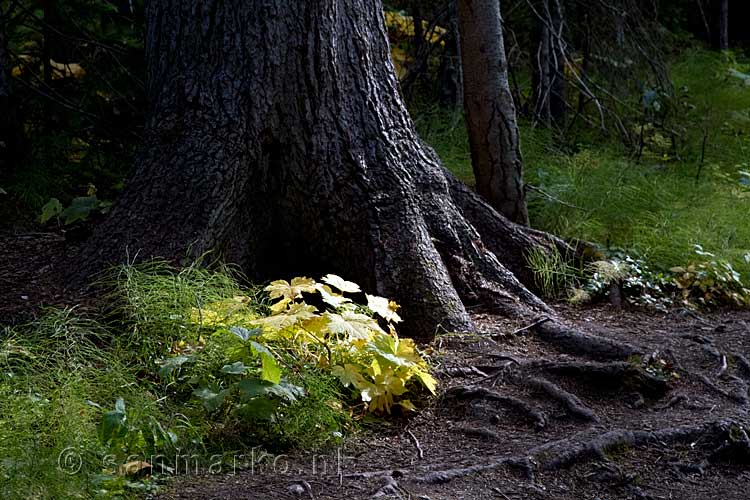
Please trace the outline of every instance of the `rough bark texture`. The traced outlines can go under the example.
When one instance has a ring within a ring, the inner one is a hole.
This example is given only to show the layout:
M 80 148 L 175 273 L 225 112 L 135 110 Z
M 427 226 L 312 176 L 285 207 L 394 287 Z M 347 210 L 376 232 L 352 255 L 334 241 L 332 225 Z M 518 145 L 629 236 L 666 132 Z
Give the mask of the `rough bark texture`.
M 175 259 L 214 250 L 255 278 L 336 272 L 372 291 L 398 300 L 404 305 L 406 332 L 418 336 L 431 336 L 439 326 L 453 331 L 473 328 L 465 306 L 482 304 L 500 312 L 529 315 L 548 309 L 498 260 L 507 258 L 513 270 L 522 268 L 528 248 L 544 241 L 540 234 L 506 220 L 444 170 L 432 150 L 420 141 L 401 99 L 390 56 L 380 3 L 367 0 L 303 2 L 165 0 L 148 4 L 146 44 L 150 107 L 146 142 L 121 197 L 108 220 L 99 227 L 79 258 L 78 281 L 103 263 L 156 257 Z M 510 122 L 501 125 L 515 137 L 515 126 Z
M 533 74 L 534 104 L 534 121 L 549 127 L 564 120 L 566 108 L 565 95 L 565 59 L 563 42 L 563 10 L 561 0 L 542 0 L 536 10 L 538 18 L 537 49 L 534 60 Z
M 493 207 L 512 221 L 522 224 L 528 223 L 523 184 L 522 165 L 514 103 L 508 80 L 506 59 L 503 38 L 500 5 L 497 0 L 458 0 L 458 8 L 461 42 L 461 55 L 464 78 L 464 106 L 477 192 L 490 202 Z

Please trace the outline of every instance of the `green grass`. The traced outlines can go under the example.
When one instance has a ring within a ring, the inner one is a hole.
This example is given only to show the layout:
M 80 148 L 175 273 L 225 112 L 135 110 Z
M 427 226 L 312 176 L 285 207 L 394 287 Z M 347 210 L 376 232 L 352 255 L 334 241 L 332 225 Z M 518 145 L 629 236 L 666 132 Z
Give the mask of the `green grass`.
M 297 448 L 322 449 L 339 441 L 340 433 L 355 429 L 336 378 L 314 367 L 298 366 L 289 376 L 290 382 L 305 388 L 306 394 L 273 421 L 244 421 L 229 410 L 210 415 L 193 396 L 193 382 L 159 375 L 160 360 L 176 356 L 174 349 L 178 341 L 200 346 L 201 355 L 190 373 L 196 377 L 210 376 L 227 363 L 226 348 L 195 320 L 195 310 L 205 304 L 242 295 L 250 298 L 242 307 L 256 316 L 267 308 L 258 289 L 240 286 L 238 274 L 220 264 L 202 268 L 198 263 L 179 270 L 159 262 L 138 266 L 124 266 L 114 273 L 110 283 L 115 289 L 107 299 L 112 309 L 96 316 L 97 322 L 72 309 L 49 310 L 33 323 L 0 330 L 0 499 L 137 498 L 163 483 L 171 474 L 155 474 L 152 478 L 136 479 L 117 474 L 119 467 L 127 462 L 130 455 L 145 460 L 160 454 L 170 458 L 178 454 L 195 456 L 207 466 L 216 462 L 216 455 L 244 454 L 259 445 L 276 452 Z M 125 411 L 118 414 L 116 400 L 122 400 Z M 116 422 L 108 431 L 103 422 Z M 68 462 L 60 458 L 65 452 L 71 456 Z
M 526 181 L 544 190 L 549 196 L 530 191 L 528 199 L 532 225 L 567 238 L 580 238 L 612 248 L 622 248 L 662 270 L 697 259 L 694 249 L 696 244 L 728 261 L 747 278 L 750 267 L 743 256 L 750 251 L 750 225 L 746 221 L 750 189 L 740 184 L 742 170 L 750 170 L 750 88 L 739 78 L 728 76 L 730 67 L 745 73 L 750 66 L 727 55 L 695 49 L 684 54 L 671 66 L 677 95 L 671 104 L 677 111 L 673 126 L 680 134 L 677 153 L 665 156 L 659 148 L 647 149 L 639 160 L 626 156 L 621 146 L 613 142 L 592 142 L 566 146 L 567 152 L 557 148 L 551 134 L 524 123 L 520 124 Z M 449 169 L 468 183 L 473 181 L 464 126 L 446 127 L 446 116 L 433 112 L 417 121 L 422 136 L 434 147 Z M 700 162 L 704 130 L 708 131 L 705 157 L 700 179 L 696 180 Z

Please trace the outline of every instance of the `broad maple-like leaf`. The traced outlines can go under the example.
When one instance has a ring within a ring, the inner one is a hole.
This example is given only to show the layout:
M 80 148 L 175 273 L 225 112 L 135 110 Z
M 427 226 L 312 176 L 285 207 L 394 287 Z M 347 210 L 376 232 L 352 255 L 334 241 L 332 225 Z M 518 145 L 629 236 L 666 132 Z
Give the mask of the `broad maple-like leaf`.
M 374 319 L 366 315 L 347 311 L 345 311 L 340 314 L 334 313 L 323 313 L 328 320 L 328 330 L 333 333 L 346 335 L 348 340 L 368 340 L 372 337 L 374 332 L 382 332 L 377 323 Z
M 285 313 L 262 318 L 254 321 L 254 323 L 261 325 L 266 331 L 275 332 L 310 319 L 315 316 L 316 307 L 305 304 L 292 304 Z
M 344 304 L 352 302 L 350 301 L 352 300 L 339 294 L 334 292 L 331 288 L 326 285 L 318 284 L 316 288 L 320 294 L 323 301 L 328 304 L 335 308 L 339 308 Z
M 357 293 L 361 292 L 360 286 L 353 282 L 347 281 L 340 277 L 333 274 L 329 274 L 322 278 L 322 281 L 334 287 L 342 292 L 347 293 Z
M 272 299 L 282 298 L 291 301 L 297 298 L 301 298 L 303 293 L 315 293 L 315 281 L 310 278 L 304 277 L 297 277 L 292 279 L 291 283 L 284 280 L 280 280 L 274 281 L 269 285 L 265 289 L 269 294 Z
M 367 294 L 368 308 L 385 319 L 387 321 L 395 323 L 401 322 L 402 320 L 396 311 L 401 307 L 398 304 L 385 298 Z
M 353 386 L 360 389 L 365 388 L 368 383 L 364 378 L 360 372 L 360 370 L 357 366 L 346 363 L 343 367 L 339 365 L 332 367 L 331 373 L 338 378 L 345 387 Z

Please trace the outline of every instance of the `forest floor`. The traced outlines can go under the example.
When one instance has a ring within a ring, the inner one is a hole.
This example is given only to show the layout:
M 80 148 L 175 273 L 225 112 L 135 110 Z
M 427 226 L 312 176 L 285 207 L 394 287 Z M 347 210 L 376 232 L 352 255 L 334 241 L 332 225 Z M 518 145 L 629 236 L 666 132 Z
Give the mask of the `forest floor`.
M 698 315 L 684 310 L 667 313 L 615 309 L 609 306 L 579 308 L 558 304 L 559 317 L 580 330 L 640 347 L 643 355 L 624 359 L 591 359 L 547 342 L 518 321 L 477 314 L 480 333 L 442 335 L 426 348 L 440 383 L 440 394 L 413 417 L 384 421 L 347 439 L 339 449 L 264 457 L 260 452 L 239 457 L 230 471 L 225 461 L 219 474 L 185 474 L 175 479 L 159 499 L 265 499 L 288 498 L 333 499 L 383 498 L 442 499 L 703 499 L 707 498 L 746 499 L 750 490 L 750 442 L 744 430 L 749 426 L 747 385 L 750 381 L 750 311 L 729 311 Z M 17 322 L 30 318 L 40 303 L 59 304 L 64 296 L 55 257 L 64 253 L 65 243 L 59 235 L 39 234 L 4 239 L 0 249 L 0 318 Z
M 656 363 L 647 371 L 668 382 L 666 387 L 651 386 L 592 369 L 605 366 L 553 348 L 528 331 L 513 333 L 523 326 L 501 318 L 476 316 L 483 334 L 441 336 L 430 347 L 443 394 L 415 417 L 350 439 L 340 449 L 316 454 L 241 457 L 237 463 L 248 468 L 221 475 L 187 476 L 176 481 L 163 499 L 267 499 L 286 498 L 335 499 L 384 498 L 437 499 L 707 499 L 746 499 L 750 490 L 750 469 L 741 454 L 729 453 L 728 439 L 714 439 L 715 428 L 747 425 L 747 385 L 750 375 L 744 361 L 750 353 L 750 312 L 727 312 L 698 316 L 688 312 L 669 314 L 616 310 L 610 307 L 580 308 L 558 306 L 559 314 L 582 330 L 646 347 L 653 359 L 670 361 Z M 542 387 L 517 384 L 519 370 L 556 385 L 564 397 L 553 396 Z

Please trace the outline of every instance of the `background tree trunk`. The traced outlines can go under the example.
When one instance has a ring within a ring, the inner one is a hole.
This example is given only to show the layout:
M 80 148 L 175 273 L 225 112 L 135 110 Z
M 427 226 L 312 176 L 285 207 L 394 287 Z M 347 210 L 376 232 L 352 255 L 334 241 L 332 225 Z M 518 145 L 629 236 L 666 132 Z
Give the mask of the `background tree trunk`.
M 146 40 L 149 110 L 145 145 L 109 219 L 98 227 L 77 261 L 77 283 L 103 263 L 154 257 L 177 259 L 214 250 L 255 278 L 336 272 L 370 290 L 397 300 L 404 305 L 405 332 L 418 336 L 432 336 L 438 327 L 459 331 L 473 327 L 465 306 L 481 304 L 507 314 L 530 314 L 548 310 L 518 279 L 531 283 L 524 256 L 533 246 L 564 243 L 508 221 L 444 170 L 432 150 L 419 140 L 398 92 L 398 84 L 390 57 L 380 2 L 372 0 L 297 2 L 167 0 L 148 3 Z M 514 121 L 498 123 L 512 139 L 511 151 L 518 151 Z M 513 185 L 520 197 L 520 162 L 514 162 Z M 521 198 L 515 200 L 518 218 L 526 220 Z
M 565 94 L 565 60 L 563 32 L 563 14 L 561 0 L 543 0 L 535 10 L 538 21 L 538 28 L 536 32 L 537 48 L 533 61 L 532 76 L 532 84 L 534 96 L 534 121 L 547 127 L 564 122 L 566 109 Z
M 719 46 L 720 50 L 729 50 L 729 0 L 719 0 L 720 4 L 719 15 Z
M 464 80 L 464 106 L 477 192 L 485 198 L 498 211 L 513 221 L 522 224 L 528 223 L 522 174 L 522 165 L 514 103 L 508 81 L 507 64 L 503 39 L 499 0 L 458 0 L 458 8 L 461 42 L 461 55 Z
M 9 10 L 4 10 L 0 6 L 0 181 L 4 182 L 9 180 L 13 175 L 23 155 L 23 136 L 21 127 L 18 120 L 17 105 L 13 90 L 11 71 L 12 65 L 8 49 L 7 23 L 10 16 Z

